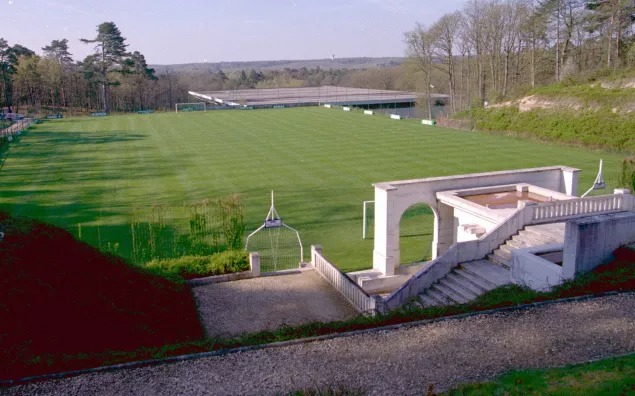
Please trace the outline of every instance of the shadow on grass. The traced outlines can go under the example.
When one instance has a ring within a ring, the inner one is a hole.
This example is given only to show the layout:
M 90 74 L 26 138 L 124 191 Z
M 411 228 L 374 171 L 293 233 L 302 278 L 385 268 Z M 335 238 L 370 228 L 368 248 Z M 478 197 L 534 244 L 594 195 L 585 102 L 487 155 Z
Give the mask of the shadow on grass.
M 86 131 L 45 131 L 37 131 L 37 140 L 46 144 L 71 144 L 96 145 L 136 141 L 146 139 L 146 135 L 138 133 L 130 133 L 129 131 L 113 130 L 94 132 L 87 133 Z M 96 136 L 90 136 L 94 134 Z

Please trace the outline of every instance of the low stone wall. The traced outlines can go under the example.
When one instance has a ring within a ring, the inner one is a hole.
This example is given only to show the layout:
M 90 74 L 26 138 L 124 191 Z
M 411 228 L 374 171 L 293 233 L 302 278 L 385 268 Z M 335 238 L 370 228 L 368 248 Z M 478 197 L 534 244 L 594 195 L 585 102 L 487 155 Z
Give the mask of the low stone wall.
M 635 213 L 631 212 L 590 216 L 569 221 L 566 225 L 563 264 L 563 277 L 572 279 L 576 274 L 590 271 L 611 259 L 612 254 L 618 247 L 635 243 Z
M 512 251 L 512 264 L 511 268 L 512 278 L 515 283 L 520 285 L 525 286 L 537 291 L 547 291 L 560 284 L 564 281 L 562 266 L 556 264 L 539 256 L 541 254 L 559 251 L 561 252 L 563 248 L 563 244 L 552 244 L 536 247 L 520 249 Z

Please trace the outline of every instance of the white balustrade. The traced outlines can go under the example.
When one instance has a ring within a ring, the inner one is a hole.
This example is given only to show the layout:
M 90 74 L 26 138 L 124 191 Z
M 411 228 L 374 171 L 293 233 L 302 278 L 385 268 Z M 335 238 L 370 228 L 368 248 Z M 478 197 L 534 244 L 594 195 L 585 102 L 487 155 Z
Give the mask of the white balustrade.
M 574 199 L 541 204 L 532 206 L 533 214 L 531 224 L 561 221 L 589 215 L 614 213 L 629 210 L 626 204 L 626 200 L 625 195 L 616 194 L 614 195 L 607 195 Z
M 352 304 L 361 312 L 375 312 L 375 299 L 369 295 L 359 286 L 332 264 L 323 257 L 317 249 L 312 249 L 312 264 L 317 272 L 338 291 Z

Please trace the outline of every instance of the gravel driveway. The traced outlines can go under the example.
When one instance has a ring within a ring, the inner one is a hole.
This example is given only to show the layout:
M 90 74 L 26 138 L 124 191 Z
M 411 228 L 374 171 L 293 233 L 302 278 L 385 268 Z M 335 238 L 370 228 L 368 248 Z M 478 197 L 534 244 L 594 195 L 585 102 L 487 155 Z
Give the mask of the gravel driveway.
M 304 323 L 319 321 L 325 322 L 330 321 L 351 319 L 360 314 L 314 270 L 306 270 L 298 273 L 272 276 L 199 286 L 192 288 L 197 304 L 197 308 L 207 335 L 227 337 L 237 335 L 241 333 L 275 329 L 283 325 L 296 325 Z
M 580 362 L 613 355 L 635 352 L 635 294 L 623 294 L 589 300 L 552 304 L 520 311 L 485 314 L 430 323 L 413 327 L 369 333 L 283 347 L 277 347 L 149 367 L 93 374 L 59 380 L 37 383 L 6 389 L 6 394 L 94 394 L 101 395 L 124 394 L 166 394 L 255 395 L 284 394 L 290 390 L 342 385 L 351 389 L 361 389 L 369 395 L 421 395 L 430 383 L 438 392 L 461 383 L 490 379 L 513 368 L 540 368 Z

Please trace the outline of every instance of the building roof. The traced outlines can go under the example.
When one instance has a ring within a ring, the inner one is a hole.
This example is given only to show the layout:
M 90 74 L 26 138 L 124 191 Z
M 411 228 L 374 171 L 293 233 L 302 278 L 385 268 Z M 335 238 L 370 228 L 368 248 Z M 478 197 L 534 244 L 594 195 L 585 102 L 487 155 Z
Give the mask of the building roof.
M 319 87 L 287 88 L 254 89 L 236 90 L 189 92 L 193 97 L 222 105 L 235 106 L 271 107 L 276 105 L 293 106 L 330 104 L 337 105 L 364 105 L 402 103 L 415 102 L 425 95 L 419 93 L 399 91 L 327 86 Z M 449 99 L 449 95 L 433 94 L 431 98 L 442 100 Z

